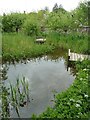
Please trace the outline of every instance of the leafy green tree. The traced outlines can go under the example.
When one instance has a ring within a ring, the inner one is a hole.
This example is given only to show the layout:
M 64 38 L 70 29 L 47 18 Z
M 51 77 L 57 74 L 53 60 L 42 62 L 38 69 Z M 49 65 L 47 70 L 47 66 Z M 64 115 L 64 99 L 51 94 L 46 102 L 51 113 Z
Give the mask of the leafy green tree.
M 81 2 L 77 8 L 73 11 L 73 15 L 72 16 L 74 22 L 72 23 L 75 23 L 74 26 L 74 28 L 76 23 L 76 28 L 77 27 L 86 25 L 85 26 L 89 25 L 88 24 L 88 2 Z M 72 24 L 72 25 L 73 25 L 74 24 Z
M 37 20 L 30 18 L 31 19 L 26 19 L 25 24 L 24 22 L 23 28 L 24 32 L 28 35 L 32 35 L 30 36 L 36 35 L 37 36 L 38 35 L 40 30 L 39 26 L 37 22 Z
M 21 27 L 24 21 L 25 17 L 25 15 L 24 17 L 22 13 L 22 15 L 18 13 L 12 13 L 9 15 L 4 15 L 2 21 L 3 28 L 2 26 L 2 28 L 4 32 L 15 32 L 16 31 L 17 33 L 20 28 L 21 30 Z
M 48 27 L 55 31 L 66 31 L 70 28 L 70 24 L 71 20 L 70 15 L 68 12 L 63 13 L 62 11 L 58 11 L 57 13 L 53 12 L 49 14 L 48 21 Z

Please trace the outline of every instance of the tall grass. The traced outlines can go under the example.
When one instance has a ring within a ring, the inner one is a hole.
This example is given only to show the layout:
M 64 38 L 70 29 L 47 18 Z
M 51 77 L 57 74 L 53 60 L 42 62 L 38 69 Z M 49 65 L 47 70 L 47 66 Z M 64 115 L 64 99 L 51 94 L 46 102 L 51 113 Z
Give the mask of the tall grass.
M 88 49 L 88 38 L 86 34 L 83 35 L 78 33 L 79 34 L 75 33 L 65 34 L 61 34 L 54 32 L 49 33 L 46 37 L 46 43 L 41 45 L 42 44 L 36 44 L 35 41 L 36 38 L 34 37 L 27 36 L 22 33 L 3 33 L 2 42 L 2 52 L 3 60 L 14 60 L 25 59 L 29 57 L 36 57 L 41 55 L 46 54 L 53 51 L 53 49 L 57 48 L 58 47 L 63 48 L 69 50 L 67 49 L 71 49 L 74 52 L 84 53 L 88 53 L 89 52 Z
M 61 34 L 53 32 L 50 34 L 49 34 L 48 38 L 49 42 L 55 45 L 56 46 L 66 49 L 70 49 L 74 52 L 82 53 L 86 54 L 90 53 L 88 46 L 88 35 L 86 33 L 84 34 L 74 32 L 72 33 L 67 34 L 63 33 L 65 34 Z
M 52 50 L 52 47 L 47 44 L 41 45 L 39 45 L 35 44 L 35 37 L 31 37 L 23 35 L 24 34 L 18 34 L 12 33 L 10 34 L 6 33 L 4 34 L 3 35 L 2 41 L 3 45 L 2 43 L 3 59 L 6 60 L 11 60 L 9 59 L 15 60 L 13 59 L 17 60 L 21 58 L 22 59 L 24 59 L 28 57 L 35 57 L 39 55 L 41 55 L 48 52 Z

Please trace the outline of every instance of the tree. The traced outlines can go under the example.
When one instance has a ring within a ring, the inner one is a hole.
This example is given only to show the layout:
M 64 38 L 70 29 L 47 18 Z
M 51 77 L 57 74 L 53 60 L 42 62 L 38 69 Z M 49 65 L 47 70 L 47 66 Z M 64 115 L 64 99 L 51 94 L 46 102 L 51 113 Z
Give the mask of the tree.
M 47 6 L 43 9 L 46 11 L 49 11 L 49 8 Z
M 50 28 L 55 31 L 68 31 L 66 30 L 70 29 L 70 23 L 71 25 L 70 21 L 71 23 L 70 13 L 68 12 L 63 13 L 62 10 L 60 13 L 59 10 L 56 14 L 56 12 L 51 12 L 49 15 L 48 19 L 48 23 L 47 23 L 49 28 Z
M 25 19 L 25 15 L 24 17 L 22 13 L 22 15 L 18 13 L 12 13 L 9 15 L 4 15 L 2 21 L 3 28 L 2 26 L 2 28 L 4 32 L 15 32 L 16 31 L 17 33 L 20 28 L 21 30 L 21 27 Z
M 57 14 L 58 8 L 58 4 L 56 2 L 53 8 L 53 12 L 56 12 Z
M 66 13 L 67 12 L 63 7 L 61 3 L 58 8 L 58 11 L 61 12 Z
M 29 19 L 26 19 L 25 23 L 23 25 L 23 29 L 25 33 L 26 34 L 31 36 L 36 35 L 37 36 L 40 30 L 39 26 L 37 22 L 38 21 L 32 18 L 27 18 Z
M 74 10 L 75 22 L 78 21 L 78 25 L 76 26 L 84 25 L 88 25 L 88 2 L 81 2 L 77 8 L 77 9 Z

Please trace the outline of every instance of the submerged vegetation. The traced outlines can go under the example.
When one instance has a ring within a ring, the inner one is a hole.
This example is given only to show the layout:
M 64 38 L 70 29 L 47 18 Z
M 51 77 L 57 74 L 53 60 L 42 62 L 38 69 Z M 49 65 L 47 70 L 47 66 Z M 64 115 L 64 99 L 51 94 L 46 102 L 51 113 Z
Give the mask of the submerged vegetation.
M 0 94 L 0 97 L 3 99 L 0 99 L 0 103 L 2 100 L 2 104 L 0 104 L 0 110 L 1 108 L 0 113 L 1 118 L 10 118 L 10 115 L 12 114 L 10 114 L 13 108 L 14 108 L 19 118 L 20 116 L 19 110 L 21 106 L 22 107 L 23 107 L 30 102 L 29 91 L 30 91 L 29 89 L 29 85 L 27 80 L 24 76 L 22 79 L 17 79 L 16 85 L 14 87 L 10 82 L 9 86 L 10 85 L 8 88 L 2 83 L 0 83 L 1 86 L 0 86 L 2 90 L 2 94 Z

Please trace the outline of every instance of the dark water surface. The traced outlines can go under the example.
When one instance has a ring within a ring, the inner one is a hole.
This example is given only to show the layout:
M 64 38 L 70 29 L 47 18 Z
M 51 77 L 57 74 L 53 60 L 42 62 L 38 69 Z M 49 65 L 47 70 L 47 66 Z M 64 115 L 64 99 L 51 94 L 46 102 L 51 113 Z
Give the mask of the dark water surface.
M 54 99 L 53 95 L 54 95 L 53 91 L 60 92 L 67 89 L 73 82 L 75 78 L 75 77 L 73 74 L 73 69 L 71 68 L 69 68 L 67 72 L 67 51 L 62 50 L 58 49 L 53 53 L 46 56 L 41 57 L 41 58 L 32 59 L 29 61 L 28 59 L 25 63 L 25 60 L 23 63 L 19 62 L 20 63 L 12 64 L 8 65 L 9 68 L 7 72 L 8 78 L 5 82 L 7 85 L 7 86 L 9 85 L 9 81 L 13 84 L 15 84 L 18 76 L 22 78 L 22 76 L 26 76 L 24 77 L 28 78 L 30 88 L 30 103 L 24 107 L 22 108 L 20 108 L 20 116 L 23 118 L 30 118 L 33 113 L 35 114 L 39 114 L 45 110 L 48 106 L 53 106 L 53 104 L 54 104 L 52 100 Z M 15 118 L 18 117 L 17 114 L 14 109 L 11 112 L 11 117 Z

